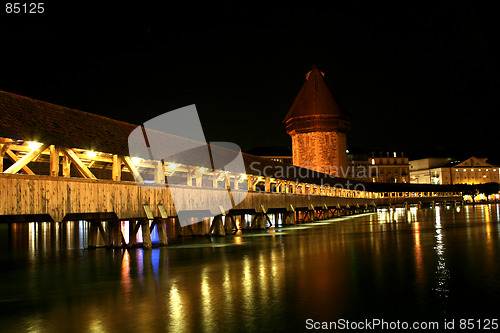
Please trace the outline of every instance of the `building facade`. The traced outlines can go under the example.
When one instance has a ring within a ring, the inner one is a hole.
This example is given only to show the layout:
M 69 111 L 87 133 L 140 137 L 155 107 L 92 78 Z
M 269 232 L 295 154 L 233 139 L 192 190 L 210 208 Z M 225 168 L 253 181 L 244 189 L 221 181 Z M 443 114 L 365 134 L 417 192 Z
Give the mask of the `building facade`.
M 252 155 L 269 159 L 273 161 L 279 162 L 287 164 L 293 164 L 292 150 L 287 147 L 256 147 L 252 149 L 245 152 Z
M 408 157 L 404 157 L 404 153 L 388 152 L 372 152 L 371 155 L 360 153 L 348 153 L 349 169 L 349 178 L 361 181 L 388 183 L 409 183 L 409 169 L 410 167 Z
M 368 159 L 369 155 L 368 153 L 357 151 L 347 151 L 348 167 L 348 174 L 346 178 L 349 178 L 362 181 L 371 181 L 370 178 L 371 170 L 369 167 Z
M 350 127 L 350 118 L 343 113 L 335 99 L 332 91 L 325 82 L 324 73 L 320 72 L 317 67 L 313 66 L 311 71 L 307 73 L 305 82 L 285 118 L 283 122 L 286 126 L 287 133 L 291 136 L 292 142 L 293 164 L 297 166 L 340 177 L 347 172 L 347 150 L 346 133 Z
M 429 158 L 411 161 L 410 178 L 412 183 L 439 184 L 449 185 L 456 184 L 481 184 L 493 182 L 500 183 L 499 174 L 499 167 L 486 162 L 488 158 L 481 158 L 471 157 L 463 161 L 458 161 L 452 158 Z
M 409 174 L 410 166 L 408 157 L 404 157 L 404 153 L 390 152 L 392 153 L 387 152 L 383 153 L 379 152 L 380 153 L 373 153 L 368 162 L 370 168 L 371 168 L 369 177 L 372 182 L 391 183 L 409 183 L 410 173 Z

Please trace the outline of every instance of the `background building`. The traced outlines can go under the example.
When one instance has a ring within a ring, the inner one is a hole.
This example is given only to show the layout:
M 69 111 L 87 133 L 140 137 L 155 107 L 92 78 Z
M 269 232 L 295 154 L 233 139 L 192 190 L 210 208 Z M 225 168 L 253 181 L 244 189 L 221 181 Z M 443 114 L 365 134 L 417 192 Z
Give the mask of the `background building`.
M 366 152 L 358 148 L 351 148 L 347 151 L 348 167 L 349 172 L 347 178 L 363 181 L 371 181 L 369 168 L 369 164 L 368 160 L 369 154 Z
M 408 157 L 404 157 L 404 153 L 388 152 L 372 152 L 371 155 L 358 149 L 351 149 L 348 154 L 349 170 L 349 178 L 362 181 L 388 183 L 409 183 L 409 164 Z
M 293 164 L 292 150 L 287 147 L 256 147 L 249 150 L 245 152 L 252 155 L 270 159 L 271 160 L 288 164 Z
M 452 158 L 429 158 L 410 161 L 410 178 L 412 183 L 419 183 L 442 184 L 448 185 L 451 184 L 481 184 L 495 182 L 499 183 L 499 167 L 493 165 L 486 162 L 488 158 L 481 158 L 471 157 L 463 161 L 459 161 Z
M 459 162 L 452 158 L 425 158 L 423 159 L 413 160 L 409 162 L 410 164 L 410 183 L 436 184 L 451 184 L 450 166 Z
M 409 175 L 410 166 L 408 157 L 405 157 L 403 152 L 399 154 L 396 152 L 387 152 L 383 153 L 381 152 L 375 153 L 374 151 L 368 162 L 371 169 L 370 178 L 372 182 L 393 183 L 408 183 L 410 174 Z

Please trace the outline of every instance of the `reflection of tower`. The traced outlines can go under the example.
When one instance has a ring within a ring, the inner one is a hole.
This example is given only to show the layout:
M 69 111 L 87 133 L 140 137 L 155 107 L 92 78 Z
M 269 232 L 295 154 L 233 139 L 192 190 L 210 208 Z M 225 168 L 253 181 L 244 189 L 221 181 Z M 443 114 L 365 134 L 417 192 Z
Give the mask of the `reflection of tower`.
M 324 79 L 324 73 L 320 72 L 314 65 L 311 70 L 306 76 L 306 81 L 299 92 L 284 120 L 287 132 L 292 138 L 293 161 L 294 165 L 342 177 L 341 169 L 347 176 L 346 133 L 350 127 L 350 118 L 343 114 L 334 98 L 332 93 Z

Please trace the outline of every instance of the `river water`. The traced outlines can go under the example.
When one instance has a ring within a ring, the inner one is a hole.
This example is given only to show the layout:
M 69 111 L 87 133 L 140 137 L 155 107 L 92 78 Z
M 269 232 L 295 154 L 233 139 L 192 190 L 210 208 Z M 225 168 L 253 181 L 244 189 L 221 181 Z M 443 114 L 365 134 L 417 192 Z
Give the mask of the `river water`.
M 349 321 L 351 329 L 377 319 L 394 328 L 397 322 L 420 323 L 437 322 L 440 331 L 452 322 L 456 330 L 469 319 L 468 324 L 494 327 L 500 316 L 498 306 L 500 299 L 500 205 L 477 205 L 475 206 L 385 210 L 363 215 L 221 238 L 199 238 L 148 251 L 140 249 L 122 250 L 83 250 L 82 226 L 69 224 L 55 227 L 50 224 L 30 224 L 0 225 L 0 332 L 296 332 Z M 378 326 L 379 332 L 391 328 Z

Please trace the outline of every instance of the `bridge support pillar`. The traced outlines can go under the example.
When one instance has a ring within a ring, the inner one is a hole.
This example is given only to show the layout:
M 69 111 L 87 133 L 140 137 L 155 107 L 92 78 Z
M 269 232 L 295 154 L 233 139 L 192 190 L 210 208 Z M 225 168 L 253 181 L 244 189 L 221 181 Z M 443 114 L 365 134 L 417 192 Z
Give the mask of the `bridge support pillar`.
M 151 249 L 152 247 L 151 234 L 150 228 L 149 221 L 148 219 L 141 219 L 140 222 L 141 227 L 142 231 L 143 244 L 143 248 L 147 249 Z
M 295 210 L 292 205 L 290 205 L 289 210 L 286 211 L 286 213 L 284 213 L 284 219 L 283 224 L 286 225 L 294 225 L 295 223 Z
M 168 245 L 168 240 L 166 231 L 165 226 L 165 219 L 162 218 L 157 220 L 156 223 L 159 239 L 160 246 L 164 246 Z
M 252 217 L 251 229 L 265 229 L 266 227 L 266 214 L 264 213 L 257 213 Z
M 327 205 L 325 204 L 324 203 L 322 211 L 323 213 L 323 219 L 328 219 L 329 217 L 329 210 Z
M 279 223 L 280 213 L 275 213 L 274 216 L 274 226 L 277 227 L 278 227 Z M 282 223 L 283 225 L 283 222 Z
M 309 216 L 310 222 L 316 221 L 315 220 L 315 209 L 313 205 L 311 204 L 307 213 Z
M 209 234 L 211 235 L 213 234 L 217 236 L 225 236 L 226 234 L 223 222 L 222 215 L 218 215 L 213 218 L 212 226 L 211 226 Z
M 118 220 L 113 220 L 108 222 L 109 242 L 109 247 L 120 248 L 122 247 L 122 236 L 120 228 L 120 221 Z
M 225 228 L 226 235 L 227 234 L 232 234 L 232 233 L 237 231 L 238 229 L 235 220 L 236 217 L 232 215 L 226 215 Z
M 96 248 L 97 244 L 98 229 L 97 222 L 93 220 L 89 221 L 89 222 L 88 241 L 88 248 Z
M 342 214 L 341 215 L 342 209 L 340 205 L 341 204 L 337 204 L 336 208 L 335 208 L 333 216 L 336 217 L 340 217 Z

